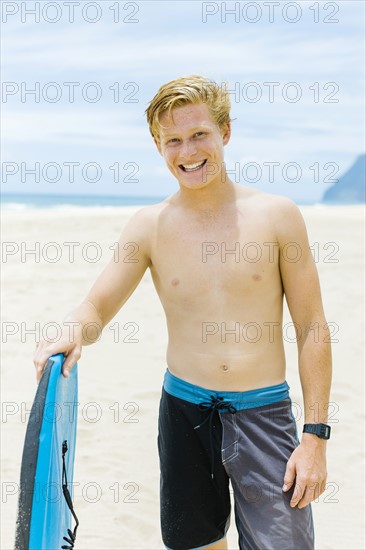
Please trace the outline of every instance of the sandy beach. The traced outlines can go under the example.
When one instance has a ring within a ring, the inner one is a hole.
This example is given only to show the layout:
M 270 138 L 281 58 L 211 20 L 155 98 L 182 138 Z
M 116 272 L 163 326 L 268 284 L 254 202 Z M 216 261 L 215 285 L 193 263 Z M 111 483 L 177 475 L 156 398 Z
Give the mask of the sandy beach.
M 152 283 L 150 273 L 146 272 L 138 288 L 104 332 L 99 342 L 84 348 L 79 364 L 78 432 L 74 479 L 74 506 L 80 521 L 76 546 L 77 550 L 164 549 L 160 534 L 159 505 L 159 469 L 157 447 L 157 416 L 163 376 L 166 368 L 165 356 L 167 337 L 164 313 Z M 2 239 L 7 245 L 2 261 L 2 359 L 1 363 L 2 435 L 1 457 L 2 503 L 1 550 L 13 549 L 20 467 L 26 424 L 36 389 L 35 371 L 32 361 L 36 335 L 26 331 L 52 330 L 51 323 L 61 323 L 66 314 L 83 299 L 89 288 L 111 257 L 120 232 L 132 213 L 142 207 L 106 207 L 101 208 L 49 209 L 28 209 L 21 211 L 4 211 L 2 215 Z M 328 445 L 328 482 L 326 491 L 313 506 L 317 550 L 364 549 L 364 489 L 364 329 L 364 208 L 360 206 L 303 206 L 302 210 L 319 271 L 326 317 L 333 330 L 333 381 L 329 422 L 332 427 L 332 437 Z M 303 423 L 301 390 L 297 372 L 297 347 L 288 337 L 286 344 L 287 375 L 300 431 Z M 228 539 L 230 550 L 238 547 L 233 513 Z M 291 321 L 286 306 L 284 323 Z

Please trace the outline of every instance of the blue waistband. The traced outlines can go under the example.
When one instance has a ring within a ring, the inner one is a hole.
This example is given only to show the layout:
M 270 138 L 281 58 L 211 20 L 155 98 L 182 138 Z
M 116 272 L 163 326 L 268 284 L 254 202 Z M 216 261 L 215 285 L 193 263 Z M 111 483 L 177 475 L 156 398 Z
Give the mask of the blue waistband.
M 163 386 L 166 392 L 176 397 L 195 404 L 198 404 L 209 401 L 210 397 L 222 397 L 224 401 L 234 406 L 236 410 L 242 410 L 262 406 L 281 401 L 289 397 L 289 387 L 286 381 L 281 384 L 240 392 L 228 391 L 219 391 L 207 389 L 190 383 L 175 376 L 167 368 L 164 378 L 164 382 Z

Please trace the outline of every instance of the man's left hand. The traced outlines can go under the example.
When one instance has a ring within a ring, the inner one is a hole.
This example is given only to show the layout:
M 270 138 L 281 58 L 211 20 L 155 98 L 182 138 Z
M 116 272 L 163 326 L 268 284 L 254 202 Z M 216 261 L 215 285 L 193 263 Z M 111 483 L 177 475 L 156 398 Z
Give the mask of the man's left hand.
M 316 499 L 324 492 L 325 488 L 327 475 L 326 464 L 326 441 L 319 439 L 316 435 L 310 434 L 303 434 L 302 440 L 299 446 L 294 450 L 287 463 L 284 479 L 283 491 L 286 492 L 292 487 L 296 479 L 294 491 L 290 503 L 291 507 L 298 506 L 299 509 L 303 508 Z

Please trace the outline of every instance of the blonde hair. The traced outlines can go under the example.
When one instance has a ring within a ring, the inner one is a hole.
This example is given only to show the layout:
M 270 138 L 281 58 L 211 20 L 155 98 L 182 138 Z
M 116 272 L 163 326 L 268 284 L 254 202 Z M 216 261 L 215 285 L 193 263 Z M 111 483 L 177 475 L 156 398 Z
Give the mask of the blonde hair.
M 172 109 L 178 107 L 191 103 L 193 104 L 201 102 L 207 103 L 213 121 L 222 129 L 225 123 L 230 123 L 230 112 L 231 104 L 229 94 L 226 89 L 226 84 L 220 86 L 213 80 L 197 75 L 191 75 L 173 80 L 161 86 L 145 111 L 151 135 L 157 140 L 159 139 L 160 128 L 163 127 L 159 119 L 163 112 L 168 111 L 168 119 L 170 124 Z

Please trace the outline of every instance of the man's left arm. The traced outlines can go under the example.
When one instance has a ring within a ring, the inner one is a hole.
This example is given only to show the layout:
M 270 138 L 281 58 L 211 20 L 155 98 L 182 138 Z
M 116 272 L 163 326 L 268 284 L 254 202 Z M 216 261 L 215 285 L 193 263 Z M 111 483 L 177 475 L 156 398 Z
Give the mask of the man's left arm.
M 319 279 L 315 263 L 309 245 L 306 227 L 302 216 L 297 206 L 289 199 L 281 199 L 280 215 L 277 219 L 276 228 L 280 251 L 280 270 L 285 296 L 297 335 L 299 371 L 304 403 L 304 423 L 317 424 L 327 422 L 332 366 L 330 335 L 323 309 Z M 300 444 L 293 452 L 287 464 L 283 490 L 288 491 L 295 484 L 290 506 L 304 507 L 324 492 L 326 481 L 326 441 L 313 434 L 303 432 Z

